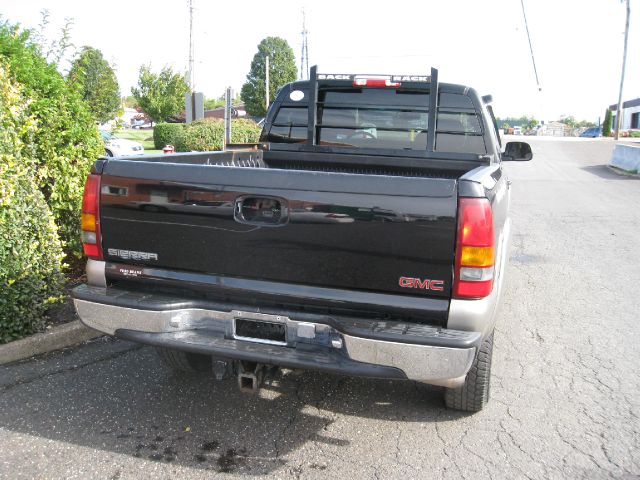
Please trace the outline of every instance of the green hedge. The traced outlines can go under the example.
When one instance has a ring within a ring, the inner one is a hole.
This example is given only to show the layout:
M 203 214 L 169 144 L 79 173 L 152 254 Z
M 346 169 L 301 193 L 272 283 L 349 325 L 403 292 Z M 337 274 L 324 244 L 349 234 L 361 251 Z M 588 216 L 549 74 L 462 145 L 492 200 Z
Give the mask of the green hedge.
M 160 123 L 155 126 L 153 133 L 154 145 L 156 150 L 162 150 L 167 145 L 171 145 L 175 146 L 181 143 L 181 138 L 184 132 L 185 124 L 173 123 Z
M 62 276 L 60 270 L 63 256 L 55 222 L 42 194 L 28 174 L 4 171 L 0 175 L 0 189 L 3 193 L 10 192 L 9 196 L 4 196 L 0 204 L 0 343 L 4 343 L 30 334 L 41 329 L 44 322 L 44 315 L 50 304 L 58 300 L 61 294 Z
M 185 152 L 188 151 L 202 151 L 221 150 L 223 141 L 224 131 L 224 121 L 219 119 L 204 119 L 185 125 L 184 134 L 175 144 L 177 151 Z M 231 138 L 231 143 L 256 143 L 259 139 L 261 128 L 255 122 L 245 119 L 232 119 Z
M 25 103 L 27 115 L 32 116 L 37 125 L 29 142 L 34 147 L 33 158 L 35 162 L 35 183 L 43 194 L 58 226 L 58 231 L 67 253 L 80 257 L 82 251 L 80 239 L 80 212 L 85 179 L 95 159 L 104 154 L 104 145 L 98 131 L 92 114 L 76 89 L 67 83 L 54 64 L 47 61 L 40 52 L 40 48 L 32 38 L 30 32 L 0 21 L 0 60 L 7 64 L 11 84 L 20 85 L 29 101 Z
M 236 119 L 232 121 L 232 130 L 231 143 L 254 143 L 258 142 L 262 128 L 253 121 L 246 119 Z
M 37 120 L 26 112 L 29 101 L 18 86 L 10 82 L 8 66 L 0 60 L 0 344 L 32 333 L 42 327 L 44 314 L 50 304 L 60 298 L 62 277 L 61 272 L 62 250 L 53 216 L 35 181 L 36 163 L 34 156 L 36 150 L 32 141 L 37 132 Z
M 224 121 L 216 119 L 202 120 L 193 122 L 187 125 L 185 129 L 184 136 L 177 146 L 179 151 L 202 151 L 221 150 L 224 131 Z

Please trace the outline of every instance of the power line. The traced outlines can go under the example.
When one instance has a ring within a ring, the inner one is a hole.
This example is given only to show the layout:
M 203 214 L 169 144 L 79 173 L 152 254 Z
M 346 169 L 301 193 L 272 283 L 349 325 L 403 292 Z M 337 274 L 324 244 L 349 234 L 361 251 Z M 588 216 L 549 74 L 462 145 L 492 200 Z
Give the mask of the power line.
M 524 0 L 521 0 L 523 14 L 526 30 L 528 40 L 530 49 L 532 62 L 536 80 L 537 85 L 540 92 L 541 90 L 540 84 L 539 80 L 536 66 L 534 56 L 530 35 L 524 4 Z

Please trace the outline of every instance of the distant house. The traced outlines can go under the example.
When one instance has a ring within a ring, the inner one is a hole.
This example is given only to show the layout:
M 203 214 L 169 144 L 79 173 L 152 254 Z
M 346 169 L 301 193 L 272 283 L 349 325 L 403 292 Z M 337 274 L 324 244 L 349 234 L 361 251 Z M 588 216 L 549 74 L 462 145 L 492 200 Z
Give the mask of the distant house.
M 134 123 L 134 118 L 141 114 L 132 108 L 123 108 L 123 114 L 116 118 L 99 125 L 100 129 L 111 131 L 115 124 L 117 120 L 123 123 L 126 128 Z
M 549 122 L 541 126 L 537 131 L 537 135 L 552 136 L 572 136 L 572 128 L 565 124 L 560 122 L 552 121 L 554 122 Z
M 205 110 L 204 115 L 205 118 L 215 118 L 224 119 L 224 107 L 219 107 L 212 110 Z M 247 116 L 244 103 L 239 105 L 233 106 L 231 110 L 231 114 L 232 118 L 243 118 Z
M 123 122 L 128 125 L 132 125 L 134 122 L 135 117 L 136 117 L 141 114 L 136 109 L 132 108 L 124 108 L 122 116 L 120 117 Z
M 622 121 L 621 130 L 640 129 L 640 98 L 630 100 L 622 103 Z M 615 129 L 617 114 L 617 104 L 609 105 L 609 110 L 611 110 L 613 114 L 612 129 Z

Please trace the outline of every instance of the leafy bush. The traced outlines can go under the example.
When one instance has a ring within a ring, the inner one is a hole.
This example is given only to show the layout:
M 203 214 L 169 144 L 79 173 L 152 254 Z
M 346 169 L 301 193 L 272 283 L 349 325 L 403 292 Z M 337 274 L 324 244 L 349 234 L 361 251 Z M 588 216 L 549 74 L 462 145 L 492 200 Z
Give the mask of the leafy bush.
M 35 162 L 33 156 L 34 150 L 31 141 L 38 131 L 34 119 L 26 114 L 29 103 L 24 97 L 17 86 L 11 84 L 6 67 L 0 60 L 0 344 L 32 333 L 42 327 L 44 313 L 49 305 L 59 298 L 62 279 L 61 270 L 62 251 L 55 223 L 43 195 L 37 187 L 34 180 Z
M 631 131 L 629 132 L 629 136 L 632 138 L 640 138 L 640 131 L 636 131 Z
M 177 151 L 202 151 L 221 150 L 224 136 L 224 121 L 219 119 L 206 119 L 190 123 L 185 127 L 183 137 L 176 144 Z M 261 129 L 255 122 L 245 119 L 233 119 L 231 130 L 231 143 L 252 143 L 258 141 Z
M 165 145 L 173 145 L 174 147 L 182 141 L 180 139 L 184 132 L 185 124 L 169 123 L 161 123 L 156 125 L 153 132 L 153 136 L 155 149 L 159 150 L 163 149 Z
M 259 141 L 261 131 L 261 127 L 251 120 L 245 119 L 234 119 L 232 122 L 232 128 L 231 143 L 255 143 Z
M 50 304 L 58 300 L 61 293 L 62 276 L 60 270 L 63 255 L 55 223 L 42 194 L 37 188 L 33 179 L 21 172 L 2 170 L 0 174 L 0 190 L 4 193 L 0 205 L 0 343 L 4 343 L 30 334 L 42 328 L 44 314 Z M 3 164 L 6 158 L 0 158 Z M 11 192 L 7 197 L 4 192 Z
M 81 255 L 80 232 L 80 212 L 85 179 L 94 160 L 104 153 L 104 146 L 92 116 L 76 88 L 70 86 L 58 71 L 55 64 L 48 63 L 33 40 L 29 31 L 22 31 L 16 26 L 0 22 L 0 60 L 4 60 L 8 66 L 11 83 L 22 85 L 24 94 L 31 99 L 26 108 L 26 115 L 33 117 L 38 127 L 33 133 L 32 141 L 34 148 L 33 157 L 36 163 L 35 183 L 44 195 L 58 227 L 58 231 L 68 254 Z
M 177 146 L 180 151 L 200 151 L 221 150 L 224 132 L 224 121 L 217 119 L 209 119 L 192 122 L 186 126 L 183 139 Z

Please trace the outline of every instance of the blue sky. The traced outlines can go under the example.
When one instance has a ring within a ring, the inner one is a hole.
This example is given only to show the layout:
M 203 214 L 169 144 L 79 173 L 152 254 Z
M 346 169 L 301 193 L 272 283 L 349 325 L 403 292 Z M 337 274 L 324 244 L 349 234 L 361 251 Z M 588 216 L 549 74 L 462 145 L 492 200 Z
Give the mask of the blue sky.
M 302 7 L 307 11 L 310 64 L 319 64 L 319 72 L 425 74 L 433 66 L 439 69 L 441 81 L 466 84 L 494 96 L 498 116 L 531 115 L 549 120 L 566 115 L 597 122 L 607 105 L 617 102 L 621 70 L 624 23 L 624 4 L 617 0 L 524 0 L 542 92 L 537 89 L 523 18 L 520 0 L 469 0 L 384 2 L 308 1 L 253 1 L 219 2 L 195 0 L 195 76 L 197 89 L 212 97 L 221 95 L 226 85 L 240 89 L 259 41 L 266 36 L 280 36 L 287 39 L 299 61 L 301 47 Z M 65 18 L 74 18 L 72 39 L 76 47 L 89 45 L 100 49 L 115 66 L 123 95 L 136 83 L 140 64 L 150 63 L 155 70 L 167 65 L 186 72 L 188 61 L 188 1 L 114 0 L 108 3 L 67 0 L 52 2 L 40 0 L 0 0 L 0 10 L 4 19 L 33 29 L 40 23 L 42 10 L 47 7 L 52 18 L 46 34 L 55 39 Z M 640 7 L 633 3 L 624 99 L 640 97 Z

